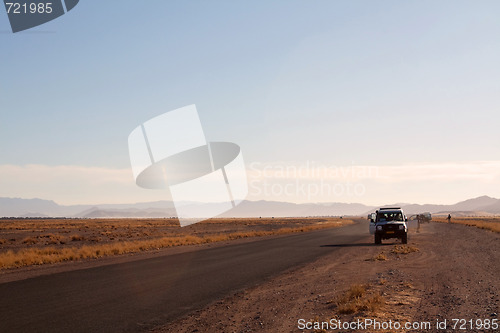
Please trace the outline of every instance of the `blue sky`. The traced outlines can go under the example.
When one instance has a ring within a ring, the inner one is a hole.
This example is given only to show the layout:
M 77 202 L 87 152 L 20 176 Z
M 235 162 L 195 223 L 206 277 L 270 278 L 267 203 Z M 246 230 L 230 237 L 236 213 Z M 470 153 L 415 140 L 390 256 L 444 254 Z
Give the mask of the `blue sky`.
M 139 124 L 166 111 L 196 103 L 208 140 L 236 142 L 241 146 L 247 165 L 304 166 L 311 161 L 325 168 L 343 168 L 354 165 L 379 167 L 384 176 L 379 179 L 356 179 L 365 185 L 366 192 L 358 197 L 320 195 L 311 199 L 298 196 L 256 195 L 252 198 L 294 201 L 332 201 L 376 203 L 382 201 L 449 202 L 483 194 L 500 197 L 500 176 L 494 165 L 499 160 L 500 38 L 500 3 L 493 1 L 269 1 L 249 2 L 219 1 L 159 1 L 134 1 L 83 1 L 69 13 L 49 23 L 25 32 L 12 34 L 4 10 L 0 14 L 1 61 L 0 66 L 0 169 L 0 196 L 41 197 L 64 203 L 102 203 L 110 201 L 146 201 L 162 194 L 136 191 L 133 183 L 125 185 L 129 165 L 127 136 Z M 84 179 L 109 175 L 110 169 L 125 177 L 118 182 L 92 186 Z M 62 167 L 75 170 L 64 181 L 51 178 Z M 83 188 L 80 194 L 68 188 L 68 178 Z M 423 177 L 422 170 L 440 170 Z M 418 172 L 418 180 L 411 180 L 413 172 Z M 448 178 L 451 169 L 457 177 Z M 398 178 L 392 173 L 398 167 Z

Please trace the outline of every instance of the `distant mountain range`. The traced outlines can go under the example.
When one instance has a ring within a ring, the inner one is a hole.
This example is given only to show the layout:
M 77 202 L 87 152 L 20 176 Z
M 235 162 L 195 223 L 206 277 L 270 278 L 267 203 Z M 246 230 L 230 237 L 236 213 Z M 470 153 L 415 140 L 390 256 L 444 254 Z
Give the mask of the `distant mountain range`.
M 78 217 L 83 218 L 106 217 L 157 217 L 174 216 L 176 215 L 173 203 L 169 201 L 163 201 L 129 204 L 114 204 L 92 205 L 59 205 L 53 201 L 40 199 L 0 198 L 0 217 Z
M 0 198 L 0 217 L 64 217 L 87 218 L 110 217 L 171 217 L 176 216 L 174 205 L 169 201 L 162 201 L 128 204 L 82 205 L 73 205 L 67 206 L 59 205 L 53 201 L 38 199 Z M 235 208 L 221 215 L 225 217 L 271 217 L 334 216 L 365 216 L 381 206 L 369 206 L 357 203 L 304 203 L 300 204 L 272 201 L 249 201 L 245 200 Z M 483 196 L 451 205 L 415 204 L 401 204 L 385 205 L 402 207 L 407 215 L 428 212 L 435 214 L 474 215 L 500 215 L 500 199 Z M 183 205 L 199 205 L 199 203 L 187 202 Z

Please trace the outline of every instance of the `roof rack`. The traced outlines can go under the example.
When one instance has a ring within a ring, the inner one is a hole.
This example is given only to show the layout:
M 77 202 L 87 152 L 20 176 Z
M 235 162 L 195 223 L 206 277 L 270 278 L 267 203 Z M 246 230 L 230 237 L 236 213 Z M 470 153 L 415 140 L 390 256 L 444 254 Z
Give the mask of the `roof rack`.
M 401 207 L 387 207 L 383 208 L 378 209 L 380 210 L 394 210 L 401 209 Z

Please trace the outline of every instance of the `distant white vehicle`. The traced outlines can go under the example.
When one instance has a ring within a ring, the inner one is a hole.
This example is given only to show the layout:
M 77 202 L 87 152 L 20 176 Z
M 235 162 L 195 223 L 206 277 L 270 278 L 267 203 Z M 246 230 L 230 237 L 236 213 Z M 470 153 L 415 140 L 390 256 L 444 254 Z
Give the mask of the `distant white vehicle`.
M 374 213 L 369 215 L 370 221 L 369 229 L 371 234 L 374 235 L 374 240 L 375 244 L 381 244 L 383 239 L 399 238 L 403 244 L 407 244 L 408 234 L 407 218 L 403 211 L 400 207 L 391 207 L 389 208 L 381 208 Z

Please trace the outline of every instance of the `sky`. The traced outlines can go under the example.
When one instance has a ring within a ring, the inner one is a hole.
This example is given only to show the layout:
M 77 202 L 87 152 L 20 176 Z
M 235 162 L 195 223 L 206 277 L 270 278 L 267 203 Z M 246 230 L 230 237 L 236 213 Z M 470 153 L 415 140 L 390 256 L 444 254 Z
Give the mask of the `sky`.
M 136 187 L 130 166 L 127 139 L 132 130 L 152 117 L 195 103 L 208 141 L 236 142 L 242 149 L 250 186 L 248 199 L 299 202 L 357 202 L 374 205 L 397 202 L 451 203 L 482 195 L 500 197 L 500 90 L 500 3 L 496 1 L 264 1 L 246 2 L 224 1 L 151 1 L 82 1 L 68 14 L 39 27 L 13 34 L 3 7 L 0 14 L 0 197 L 44 198 L 64 204 L 129 203 L 168 199 L 168 193 Z

